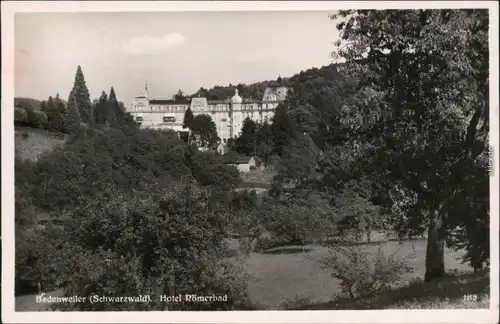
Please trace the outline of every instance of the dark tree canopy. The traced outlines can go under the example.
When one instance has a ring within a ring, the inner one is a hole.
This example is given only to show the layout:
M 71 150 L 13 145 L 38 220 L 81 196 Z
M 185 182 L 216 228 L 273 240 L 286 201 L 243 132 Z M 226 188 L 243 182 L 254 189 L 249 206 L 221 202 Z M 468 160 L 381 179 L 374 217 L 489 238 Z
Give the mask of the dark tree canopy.
M 86 125 L 91 128 L 94 124 L 92 106 L 89 93 L 81 67 L 78 66 L 73 87 L 69 94 L 67 107 L 65 117 L 65 128 L 70 133 L 78 133 L 82 125 Z
M 340 12 L 338 16 L 345 20 L 337 25 L 341 34 L 340 47 L 335 54 L 346 61 L 341 72 L 358 81 L 353 100 L 342 107 L 343 118 L 347 121 L 359 144 L 358 148 L 370 173 L 389 187 L 394 187 L 394 183 L 400 183 L 403 191 L 416 196 L 416 205 L 429 224 L 426 279 L 443 276 L 444 272 L 444 244 L 446 237 L 446 229 L 462 214 L 450 212 L 458 194 L 464 186 L 464 176 L 468 168 L 477 168 L 484 171 L 478 173 L 477 177 L 487 177 L 484 155 L 488 136 L 488 10 L 352 10 Z
M 190 124 L 191 125 L 194 118 L 194 115 L 189 106 L 184 115 L 184 117 L 182 126 L 184 129 L 189 128 L 190 128 Z
M 207 147 L 218 142 L 219 140 L 217 133 L 217 128 L 215 124 L 210 116 L 206 114 L 196 115 L 192 121 L 190 129 L 197 142 L 200 147 Z

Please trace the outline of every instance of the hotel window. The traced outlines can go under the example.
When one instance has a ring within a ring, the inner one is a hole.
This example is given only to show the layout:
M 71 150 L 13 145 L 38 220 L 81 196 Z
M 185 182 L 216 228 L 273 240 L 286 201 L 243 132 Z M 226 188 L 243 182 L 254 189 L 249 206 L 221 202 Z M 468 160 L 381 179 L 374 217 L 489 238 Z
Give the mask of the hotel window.
M 141 122 L 143 121 L 143 117 L 141 116 L 137 116 L 136 119 L 136 121 Z

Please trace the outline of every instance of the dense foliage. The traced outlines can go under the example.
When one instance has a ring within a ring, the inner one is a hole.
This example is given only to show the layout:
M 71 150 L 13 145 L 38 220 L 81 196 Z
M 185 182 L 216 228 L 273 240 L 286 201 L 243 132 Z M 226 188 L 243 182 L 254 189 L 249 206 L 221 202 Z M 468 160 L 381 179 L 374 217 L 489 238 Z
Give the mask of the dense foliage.
M 237 89 L 239 94 L 242 98 L 248 99 L 261 100 L 267 87 L 285 86 L 289 86 L 289 80 L 285 78 L 278 77 L 276 80 L 272 80 L 259 82 L 251 84 L 242 84 L 234 85 L 230 84 L 227 86 L 215 86 L 210 89 L 201 88 L 191 97 L 205 97 L 209 100 L 226 100 L 230 98 L 234 95 L 235 89 Z
M 487 203 L 488 192 L 478 186 L 486 185 L 488 176 L 486 162 L 488 135 L 488 10 L 360 10 L 355 11 L 341 11 L 338 15 L 344 20 L 337 25 L 342 37 L 335 55 L 345 60 L 342 72 L 356 80 L 357 88 L 352 101 L 341 108 L 345 119 L 354 132 L 370 176 L 388 188 L 400 187 L 417 198 L 413 204 L 416 210 L 412 215 L 428 221 L 429 235 L 426 265 L 427 269 L 426 279 L 443 276 L 444 272 L 443 254 L 447 231 L 458 224 L 462 225 L 470 235 L 461 237 L 469 240 L 478 229 L 483 235 L 489 231 L 479 228 L 486 225 L 489 216 L 485 207 L 472 214 L 452 212 L 465 201 L 459 192 L 468 192 L 466 204 Z M 477 249 L 477 240 L 471 240 L 466 245 L 469 250 Z M 471 177 L 467 175 L 471 168 L 477 170 Z M 484 235 L 483 242 L 489 242 L 488 235 Z M 479 226 L 470 226 L 480 219 Z M 475 262 L 482 262 L 484 258 L 477 258 Z M 422 213 L 428 217 L 419 217 Z
M 212 192 L 224 192 L 236 186 L 240 176 L 234 167 L 226 166 L 220 158 L 210 152 L 202 152 L 180 140 L 174 131 L 141 130 L 125 115 L 112 87 L 109 98 L 104 92 L 99 101 L 82 114 L 75 107 L 68 106 L 65 121 L 74 119 L 81 121 L 64 145 L 40 156 L 37 163 L 16 159 L 16 228 L 18 232 L 16 246 L 16 286 L 27 282 L 40 283 L 44 290 L 63 286 L 68 294 L 78 292 L 84 295 L 110 293 L 115 295 L 135 293 L 158 287 L 158 283 L 177 276 L 175 288 L 177 292 L 228 294 L 228 302 L 216 304 L 198 304 L 205 309 L 233 309 L 245 301 L 244 273 L 235 264 L 229 265 L 224 258 L 227 253 L 224 240 L 230 218 L 218 209 L 214 209 L 212 218 L 200 204 L 206 204 Z M 117 250 L 116 240 L 137 246 L 144 244 L 144 249 L 150 249 L 149 261 L 145 260 L 146 253 L 124 256 Z M 156 274 L 153 280 L 148 272 L 155 272 L 157 266 L 146 262 L 168 262 L 171 266 L 174 259 L 178 263 L 174 277 L 170 268 Z M 188 241 L 193 246 L 185 246 L 185 240 L 171 240 L 179 234 L 181 238 L 198 226 L 198 231 Z M 160 240 L 138 243 L 137 238 L 145 239 L 151 234 L 153 229 Z M 97 305 L 81 304 L 81 309 L 101 309 Z M 75 84 L 83 81 L 83 73 L 78 69 Z M 133 268 L 139 261 L 144 262 L 139 273 Z M 148 305 L 154 309 L 164 309 L 165 304 Z M 114 260 L 113 266 L 103 261 L 104 256 Z M 157 294 L 171 294 L 169 290 L 157 290 Z M 156 257 L 158 250 L 165 254 L 161 260 Z M 122 238 L 113 236 L 116 230 L 123 234 Z M 186 309 L 196 304 L 177 306 Z M 63 227 L 54 226 L 56 218 Z M 114 228 L 102 224 L 114 224 L 120 228 Z M 185 266 L 189 258 L 194 266 Z M 186 276 L 186 271 L 200 269 Z M 52 219 L 40 227 L 41 221 Z M 86 100 L 85 91 L 79 100 Z M 88 286 L 90 278 L 96 285 Z M 81 116 L 88 116 L 87 121 L 82 121 Z M 96 226 L 103 231 L 95 232 Z M 86 88 L 80 85 L 74 89 Z M 122 267 L 122 261 L 129 266 Z M 183 203 L 179 197 L 186 199 Z M 157 232 L 163 226 L 164 230 Z
M 60 279 L 67 289 L 66 294 L 89 297 L 94 294 L 112 296 L 128 296 L 151 295 L 150 303 L 104 303 L 92 304 L 88 301 L 80 304 L 66 304 L 60 306 L 77 310 L 228 310 L 241 308 L 246 296 L 246 286 L 243 273 L 236 262 L 230 262 L 225 259 L 228 253 L 225 238 L 228 221 L 222 214 L 210 206 L 208 191 L 197 186 L 190 181 L 181 181 L 173 184 L 168 188 L 130 194 L 119 194 L 112 200 L 100 199 L 88 201 L 84 209 L 79 210 L 71 237 L 65 244 L 72 253 L 63 261 L 64 269 Z M 204 303 L 183 302 L 177 303 L 160 302 L 160 295 L 175 296 L 179 294 L 195 294 L 199 296 L 227 296 L 227 301 Z
M 200 147 L 208 147 L 220 141 L 217 132 L 217 126 L 213 121 L 210 115 L 204 114 L 200 114 L 193 118 L 189 124 L 189 128 L 196 144 Z

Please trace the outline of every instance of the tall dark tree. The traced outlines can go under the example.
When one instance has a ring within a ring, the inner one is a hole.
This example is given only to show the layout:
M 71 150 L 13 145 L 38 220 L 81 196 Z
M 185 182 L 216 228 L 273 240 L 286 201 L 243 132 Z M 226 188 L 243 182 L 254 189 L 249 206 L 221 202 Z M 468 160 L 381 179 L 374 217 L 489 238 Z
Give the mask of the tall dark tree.
M 290 117 L 288 113 L 289 110 L 286 103 L 280 103 L 277 107 L 274 115 L 272 119 L 271 130 L 272 134 L 273 142 L 275 146 L 275 153 L 281 156 L 285 153 L 285 148 L 289 145 L 290 141 L 296 137 L 296 130 L 293 121 Z
M 124 124 L 125 124 L 125 110 L 123 104 L 124 103 L 119 102 L 115 93 L 115 91 L 113 87 L 111 87 L 109 96 L 108 101 L 108 120 L 111 126 L 116 127 L 118 127 Z
M 47 107 L 48 105 L 46 101 L 44 100 L 42 100 L 40 104 L 40 109 L 41 111 L 46 113 L 47 111 Z M 49 97 L 49 100 L 52 100 L 52 97 Z
M 245 85 L 240 83 L 240 84 L 237 85 L 236 88 L 238 91 L 240 96 L 246 97 L 245 90 Z
M 207 147 L 218 142 L 219 140 L 217 133 L 217 128 L 210 115 L 205 114 L 195 116 L 193 120 L 190 127 L 192 133 L 197 143 L 201 147 Z
M 117 99 L 114 88 L 112 87 L 111 87 L 109 95 L 109 100 L 117 100 Z
M 194 118 L 194 115 L 189 106 L 184 115 L 184 117 L 182 126 L 184 129 L 189 128 L 190 128 L 190 124 L 191 125 Z
M 74 85 L 68 97 L 68 105 L 65 116 L 65 127 L 69 133 L 76 133 L 81 129 L 82 125 L 86 125 L 92 127 L 94 123 L 93 117 L 92 106 L 89 93 L 81 67 L 78 65 L 75 77 Z
M 47 102 L 46 103 L 45 107 L 43 107 L 42 111 L 47 112 L 51 108 L 55 107 L 55 105 L 54 100 L 52 96 L 49 96 L 49 98 Z M 45 104 L 45 101 L 41 102 Z
M 297 107 L 290 110 L 289 115 L 290 119 L 292 119 L 297 131 L 302 134 L 306 133 L 308 134 L 312 134 L 318 131 L 318 125 L 319 119 L 318 113 L 315 108 L 310 105 L 303 106 L 301 105 Z
M 273 144 L 271 127 L 267 121 L 264 121 L 264 123 L 258 125 L 257 130 L 257 156 L 261 158 L 265 162 L 267 163 L 272 153 L 273 149 Z
M 108 115 L 107 113 L 108 105 L 108 97 L 107 95 L 103 90 L 99 99 L 95 104 L 94 109 L 94 115 L 95 121 L 97 125 L 102 125 L 106 124 Z
M 174 96 L 174 100 L 177 101 L 181 101 L 186 99 L 186 97 L 185 97 L 183 92 L 180 88 Z
M 115 90 L 112 86 L 109 92 L 109 96 L 108 100 L 110 104 L 111 109 L 114 113 L 114 119 L 116 119 L 115 123 L 117 127 L 126 124 L 126 119 L 127 119 L 126 115 L 125 106 L 116 96 Z
M 235 140 L 235 151 L 248 155 L 255 155 L 257 150 L 257 124 L 251 119 L 248 116 L 243 122 L 241 131 L 241 135 Z
M 481 213 L 463 213 L 477 208 L 465 208 L 463 204 L 478 204 L 488 200 L 487 190 L 476 190 L 483 196 L 464 201 L 462 194 L 471 183 L 478 186 L 488 186 L 480 178 L 487 178 L 487 155 L 489 106 L 488 102 L 489 76 L 488 27 L 488 10 L 351 10 L 338 13 L 345 20 L 337 25 L 342 37 L 335 55 L 345 61 L 341 72 L 359 81 L 355 101 L 344 107 L 343 112 L 350 128 L 356 130 L 359 145 L 356 151 L 373 175 L 378 174 L 377 181 L 393 189 L 399 184 L 399 192 L 416 196 L 413 208 L 420 211 L 414 215 L 428 215 L 422 218 L 428 226 L 425 280 L 442 277 L 445 273 L 444 245 L 452 227 L 461 224 L 472 234 L 488 224 L 488 211 L 480 207 Z M 489 243 L 488 231 L 480 230 L 484 247 Z M 478 242 L 467 245 L 472 249 L 477 246 Z M 469 170 L 475 170 L 472 178 Z M 485 224 L 478 227 L 470 224 Z
M 49 99 L 45 105 L 44 110 L 47 116 L 48 121 L 46 129 L 56 132 L 62 131 L 63 124 L 63 120 L 64 106 L 58 97 L 56 95 L 56 100 L 49 96 Z

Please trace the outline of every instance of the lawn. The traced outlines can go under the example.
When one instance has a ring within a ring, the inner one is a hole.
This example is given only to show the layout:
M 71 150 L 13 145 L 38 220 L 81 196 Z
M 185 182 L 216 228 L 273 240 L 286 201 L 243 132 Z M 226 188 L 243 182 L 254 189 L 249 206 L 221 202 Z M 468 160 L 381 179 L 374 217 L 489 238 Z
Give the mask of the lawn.
M 36 161 L 41 154 L 52 150 L 56 147 L 64 144 L 65 138 L 65 134 L 52 133 L 42 129 L 37 129 L 22 127 L 16 127 L 15 132 L 15 144 L 16 156 L 17 156 L 24 160 L 27 159 L 34 161 Z
M 333 301 L 326 303 L 310 304 L 303 307 L 298 307 L 293 309 L 312 310 L 337 309 L 342 310 L 377 309 L 467 309 L 490 308 L 489 287 L 489 270 L 484 270 L 476 273 L 471 272 L 461 273 L 451 273 L 441 280 L 426 283 L 421 280 L 413 280 L 407 285 L 384 293 L 355 300 L 344 298 L 339 298 Z M 466 299 L 464 296 L 475 297 Z
M 322 247 L 310 245 L 308 246 L 290 246 L 271 249 L 263 253 L 252 253 L 247 261 L 247 269 L 251 277 L 249 284 L 249 294 L 253 304 L 263 309 L 275 309 L 282 308 L 284 303 L 301 299 L 310 304 L 309 308 L 318 309 L 345 309 L 355 307 L 350 305 L 356 305 L 360 308 L 370 308 L 363 304 L 356 304 L 351 300 L 345 300 L 336 304 L 331 303 L 333 295 L 340 292 L 339 281 L 330 277 L 328 272 L 320 268 L 314 259 L 328 254 L 327 249 Z M 425 284 L 414 281 L 415 277 L 423 278 L 425 271 L 425 258 L 426 240 L 417 240 L 412 242 L 408 241 L 400 245 L 396 242 L 382 243 L 385 253 L 391 253 L 397 251 L 398 255 L 410 257 L 409 265 L 414 268 L 414 273 L 407 274 L 405 278 L 408 283 L 413 282 L 409 287 L 402 288 L 395 293 L 383 298 L 384 302 L 380 302 L 377 296 L 377 302 L 372 301 L 370 305 L 376 305 L 385 308 L 389 305 L 393 308 L 403 307 L 416 308 L 424 306 L 435 307 L 444 307 L 447 302 L 446 297 L 449 290 L 438 288 L 442 298 L 437 302 L 428 298 L 424 301 L 415 302 L 412 298 L 422 298 L 428 295 L 425 289 L 436 289 L 433 283 Z M 36 304 L 34 295 L 16 297 L 16 311 L 38 311 L 43 310 L 43 305 Z M 454 269 L 461 271 L 472 270 L 457 259 L 462 253 L 446 250 L 445 261 L 447 271 Z M 485 282 L 477 283 L 472 282 L 473 289 L 461 289 L 465 292 L 480 294 Z M 460 278 L 456 278 L 443 283 L 443 287 L 455 287 Z M 378 247 L 374 245 L 367 245 L 366 248 L 375 252 Z M 232 246 L 237 247 L 237 240 L 232 240 Z M 50 293 L 52 295 L 60 295 L 59 291 Z M 450 299 L 457 294 L 450 292 Z M 484 299 L 481 305 L 485 305 Z
M 277 248 L 261 253 L 253 253 L 248 261 L 248 270 L 251 276 L 249 287 L 249 294 L 252 302 L 266 308 L 277 309 L 282 303 L 297 299 L 303 299 L 313 303 L 325 303 L 330 302 L 334 294 L 340 292 L 339 280 L 331 278 L 328 272 L 320 268 L 314 259 L 328 254 L 328 249 L 316 246 L 289 246 L 287 247 Z M 425 262 L 426 240 L 417 240 L 412 242 L 408 241 L 400 245 L 396 242 L 383 243 L 384 252 L 389 254 L 397 251 L 398 255 L 410 257 L 409 264 L 415 271 L 404 276 L 408 283 L 416 277 L 423 278 L 425 271 Z M 446 250 L 445 261 L 447 271 L 454 269 L 461 271 L 467 271 L 472 270 L 466 265 L 462 264 L 457 258 L 461 256 L 460 252 Z M 376 253 L 377 246 L 371 245 L 366 248 Z

